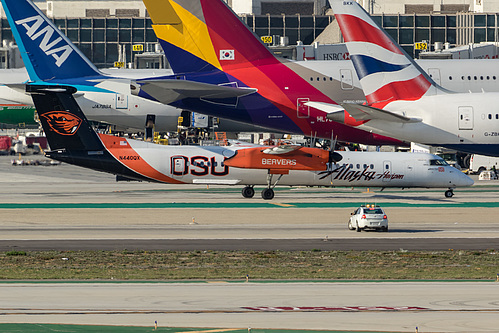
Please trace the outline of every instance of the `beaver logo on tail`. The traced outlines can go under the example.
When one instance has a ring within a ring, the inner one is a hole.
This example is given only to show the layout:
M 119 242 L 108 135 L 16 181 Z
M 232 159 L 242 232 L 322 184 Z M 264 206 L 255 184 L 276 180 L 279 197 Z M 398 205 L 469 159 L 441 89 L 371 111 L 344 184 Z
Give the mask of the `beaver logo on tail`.
M 82 121 L 81 119 L 68 112 L 64 111 L 51 111 L 40 116 L 45 118 L 50 128 L 55 132 L 61 135 L 74 135 L 77 131 Z

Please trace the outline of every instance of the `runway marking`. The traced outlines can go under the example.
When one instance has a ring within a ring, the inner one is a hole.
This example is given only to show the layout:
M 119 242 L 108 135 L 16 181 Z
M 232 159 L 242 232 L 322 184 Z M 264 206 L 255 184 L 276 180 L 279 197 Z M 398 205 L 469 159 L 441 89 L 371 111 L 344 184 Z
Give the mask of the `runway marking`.
M 205 333 L 222 332 L 226 332 L 239 330 L 241 329 L 212 329 L 212 330 L 194 331 L 176 332 L 179 333 Z
M 278 203 L 272 203 L 270 204 L 282 207 L 295 207 L 295 205 L 288 204 Z
M 354 306 L 332 307 L 322 307 L 317 307 L 242 307 L 242 308 L 250 310 L 268 312 L 296 311 L 301 312 L 309 311 L 318 312 L 322 312 L 326 311 L 328 312 L 351 311 L 426 311 L 430 310 L 429 308 L 408 306 L 395 307 L 373 306 Z
M 146 209 L 168 209 L 172 208 L 181 209 L 188 209 L 193 208 L 206 209 L 235 208 L 233 209 L 247 208 L 276 208 L 275 206 L 287 208 L 346 208 L 357 207 L 364 204 L 364 202 L 342 202 L 338 203 L 330 202 L 307 202 L 275 203 L 253 202 L 255 203 L 242 202 L 234 203 L 222 202 L 220 203 L 0 203 L 0 209 L 135 209 L 139 208 Z M 499 208 L 499 202 L 450 202 L 426 203 L 389 202 L 382 203 L 383 207 L 419 208 L 419 207 L 430 208 Z
M 244 314 L 255 313 L 255 310 L 248 310 L 243 308 L 243 310 L 100 310 L 78 309 L 31 309 L 23 308 L 22 310 L 18 309 L 0 309 L 0 316 L 11 316 L 28 315 L 32 316 L 47 315 L 68 315 L 72 316 L 79 315 L 130 315 L 137 314 L 141 315 L 148 314 Z M 420 308 L 412 307 L 415 309 L 409 310 L 403 310 L 404 307 L 389 309 L 391 307 L 344 307 L 332 308 L 329 310 L 306 310 L 304 306 L 302 310 L 293 310 L 293 312 L 317 312 L 321 313 L 334 312 L 370 312 L 374 313 L 383 312 L 433 312 L 437 313 L 444 312 L 454 313 L 467 312 L 465 313 L 475 312 L 479 313 L 486 312 L 490 312 L 499 313 L 499 309 L 494 308 L 490 309 L 440 309 Z M 214 331 L 200 331 L 197 333 L 220 332 L 224 332 L 219 329 Z M 364 310 L 359 310 L 354 308 L 367 308 Z M 282 311 L 265 311 L 268 312 L 284 312 Z M 228 331 L 237 329 L 226 329 Z M 190 331 L 185 333 L 196 333 Z

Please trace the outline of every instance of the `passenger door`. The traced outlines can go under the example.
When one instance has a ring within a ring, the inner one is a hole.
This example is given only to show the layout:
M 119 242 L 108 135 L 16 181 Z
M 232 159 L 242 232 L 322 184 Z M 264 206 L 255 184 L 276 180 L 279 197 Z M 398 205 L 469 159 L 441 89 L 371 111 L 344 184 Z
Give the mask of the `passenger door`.
M 473 130 L 473 107 L 469 106 L 463 106 L 458 108 L 458 122 L 459 130 Z
M 441 85 L 441 81 L 440 70 L 437 68 L 429 68 L 428 71 L 429 76 L 439 85 Z
M 352 90 L 353 88 L 353 80 L 352 71 L 349 69 L 340 69 L 341 83 L 341 89 L 346 90 Z
M 171 165 L 171 171 L 172 177 L 176 179 L 180 179 L 185 175 L 188 173 L 188 169 L 189 167 L 188 162 L 188 158 L 184 156 L 172 156 L 170 161 Z
M 307 104 L 306 106 L 305 103 L 310 101 L 310 99 L 308 98 L 297 98 L 297 118 L 309 118 L 310 114 L 310 108 Z

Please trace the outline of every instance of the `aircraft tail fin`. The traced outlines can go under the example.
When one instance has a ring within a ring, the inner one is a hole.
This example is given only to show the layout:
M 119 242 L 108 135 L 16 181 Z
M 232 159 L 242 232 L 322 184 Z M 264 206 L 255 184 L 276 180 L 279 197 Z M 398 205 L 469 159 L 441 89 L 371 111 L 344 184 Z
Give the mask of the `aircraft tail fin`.
M 87 119 L 74 99 L 73 94 L 77 91 L 76 88 L 68 86 L 38 85 L 28 85 L 26 87 L 26 92 L 31 94 L 40 120 L 50 146 L 51 150 L 55 150 L 101 152 L 105 149 L 101 141 L 90 125 Z
M 98 70 L 83 54 L 40 10 L 31 0 L 1 0 L 6 15 L 14 37 L 19 47 L 23 61 L 27 69 L 31 81 L 71 78 L 100 75 Z
M 408 55 L 387 33 L 376 24 L 365 10 L 355 1 L 329 0 L 339 25 L 368 103 L 379 108 L 395 100 L 416 100 L 425 95 L 436 94 L 439 87 Z
M 163 48 L 172 68 L 175 73 L 197 72 L 219 70 L 224 71 L 231 68 L 250 67 L 272 63 L 278 61 L 275 57 L 262 42 L 240 19 L 224 1 L 216 0 L 143 0 L 153 22 L 153 28 Z

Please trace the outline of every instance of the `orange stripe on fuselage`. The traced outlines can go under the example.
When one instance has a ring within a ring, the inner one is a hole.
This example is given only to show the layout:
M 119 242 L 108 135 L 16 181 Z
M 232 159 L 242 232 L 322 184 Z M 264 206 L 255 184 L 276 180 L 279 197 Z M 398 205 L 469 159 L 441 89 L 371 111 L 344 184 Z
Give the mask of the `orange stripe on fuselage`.
M 106 148 L 113 156 L 116 160 L 131 170 L 139 174 L 159 182 L 178 184 L 186 184 L 182 182 L 167 176 L 154 168 L 149 164 L 130 146 L 125 138 L 102 134 L 98 135 Z

